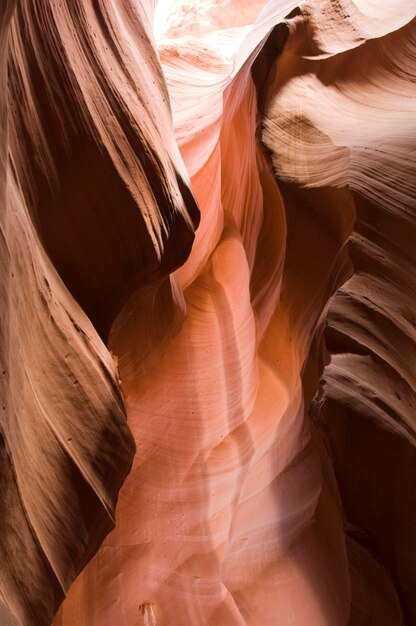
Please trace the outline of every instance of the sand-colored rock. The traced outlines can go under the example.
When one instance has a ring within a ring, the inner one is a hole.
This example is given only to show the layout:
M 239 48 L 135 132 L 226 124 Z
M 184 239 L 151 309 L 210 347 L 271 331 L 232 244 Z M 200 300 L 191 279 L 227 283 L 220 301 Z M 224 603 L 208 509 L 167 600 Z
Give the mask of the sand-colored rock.
M 0 192 L 5 209 L 0 254 L 9 269 L 0 292 L 0 310 L 6 314 L 0 354 L 5 356 L 4 471 L 5 532 L 1 544 L 6 565 L 0 571 L 0 611 L 11 611 L 24 626 L 48 624 L 74 577 L 83 568 L 54 619 L 53 626 L 404 626 L 415 621 L 413 478 L 415 474 L 414 365 L 416 68 L 415 7 L 409 0 L 307 0 L 168 0 L 152 1 L 22 0 L 16 8 L 7 1 L 3 10 L 2 81 L 9 71 L 8 96 L 1 115 Z M 118 490 L 131 464 L 134 436 L 136 447 L 132 468 L 119 493 L 115 529 L 103 539 L 112 525 Z M 10 558 L 20 550 L 30 558 Z

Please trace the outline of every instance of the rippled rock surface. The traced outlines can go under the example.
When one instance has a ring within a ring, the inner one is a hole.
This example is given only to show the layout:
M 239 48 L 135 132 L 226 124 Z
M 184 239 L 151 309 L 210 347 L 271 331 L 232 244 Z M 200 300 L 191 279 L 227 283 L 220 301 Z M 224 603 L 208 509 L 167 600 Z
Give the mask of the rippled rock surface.
M 408 626 L 416 620 L 415 450 L 416 134 L 416 27 L 414 2 L 369 0 L 217 0 L 6 0 L 0 8 L 1 109 L 0 114 L 0 260 L 1 362 L 0 477 L 1 520 L 0 621 L 26 626 L 204 626 Z

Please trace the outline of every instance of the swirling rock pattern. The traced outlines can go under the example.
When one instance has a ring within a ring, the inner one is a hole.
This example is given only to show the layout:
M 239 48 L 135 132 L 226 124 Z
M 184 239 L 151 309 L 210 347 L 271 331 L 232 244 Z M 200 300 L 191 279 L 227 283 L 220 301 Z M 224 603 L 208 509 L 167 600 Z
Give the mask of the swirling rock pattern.
M 395 3 L 374 15 L 373 7 L 357 2 L 353 13 L 346 2 L 342 12 L 350 16 L 339 28 L 338 14 L 325 11 L 325 2 L 305 6 L 304 18 L 295 22 L 285 50 L 271 74 L 264 120 L 264 138 L 273 153 L 274 166 L 281 176 L 308 187 L 349 185 L 357 214 L 349 251 L 355 274 L 337 293 L 329 306 L 326 345 L 331 355 L 315 411 L 316 424 L 328 440 L 348 522 L 347 542 L 353 586 L 351 624 L 411 624 L 416 618 L 415 607 L 410 590 L 414 584 L 413 534 L 410 528 L 414 514 L 411 491 L 415 426 L 411 411 L 416 393 L 411 369 L 414 358 L 413 339 L 414 210 L 416 206 L 415 157 L 415 24 L 409 3 Z M 357 10 L 371 16 L 369 24 L 357 14 Z M 304 32 L 311 33 L 310 43 L 305 39 Z M 368 32 L 364 42 L 359 32 Z
M 0 353 L 5 354 L 2 482 L 5 526 L 0 601 L 24 624 L 49 624 L 65 592 L 69 594 L 53 620 L 54 626 L 218 625 L 279 626 L 397 626 L 415 622 L 412 478 L 415 472 L 414 376 L 415 98 L 415 3 L 405 0 L 383 3 L 378 0 L 220 0 L 160 0 L 156 8 L 151 0 L 22 0 L 2 7 L 2 81 L 9 75 L 7 101 L 2 103 L 0 191 L 5 209 L 2 227 L 7 280 L 0 288 L 0 306 L 6 314 Z M 92 557 L 111 526 L 118 491 L 134 455 L 132 436 L 137 446 L 133 464 L 119 495 L 115 528 Z
M 1 577 L 0 600 L 5 612 L 14 614 L 20 624 L 49 625 L 71 583 L 99 547 L 105 535 L 114 527 L 115 504 L 120 486 L 131 466 L 135 445 L 127 424 L 113 359 L 96 332 L 105 337 L 117 310 L 134 289 L 173 269 L 190 250 L 197 211 L 173 135 L 165 90 L 156 56 L 146 34 L 144 10 L 141 18 L 125 1 L 111 11 L 112 25 L 103 5 L 73 2 L 2 2 L 1 14 L 1 94 L 8 93 L 1 103 L 0 238 L 0 360 L 1 415 L 0 426 Z M 138 74 L 138 58 L 132 66 L 130 49 L 117 50 L 128 14 L 131 33 L 136 33 L 136 53 L 146 58 L 145 75 Z M 144 100 L 154 94 L 156 113 Z M 178 228 L 178 238 L 168 240 L 167 233 Z M 156 125 L 165 142 L 155 141 Z M 137 82 L 148 94 L 139 98 Z

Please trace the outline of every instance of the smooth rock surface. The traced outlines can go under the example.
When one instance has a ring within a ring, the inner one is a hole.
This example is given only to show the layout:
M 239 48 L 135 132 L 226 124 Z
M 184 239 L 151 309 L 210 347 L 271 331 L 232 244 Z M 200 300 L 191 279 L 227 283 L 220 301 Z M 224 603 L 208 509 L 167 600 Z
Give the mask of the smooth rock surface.
M 66 593 L 53 626 L 407 626 L 416 622 L 415 583 L 415 388 L 416 28 L 414 3 L 409 0 L 220 0 L 78 0 L 7 0 L 1 8 L 1 80 L 8 99 L 1 102 L 0 197 L 2 202 L 0 298 L 3 418 L 0 422 L 2 519 L 0 599 L 24 626 L 48 625 Z

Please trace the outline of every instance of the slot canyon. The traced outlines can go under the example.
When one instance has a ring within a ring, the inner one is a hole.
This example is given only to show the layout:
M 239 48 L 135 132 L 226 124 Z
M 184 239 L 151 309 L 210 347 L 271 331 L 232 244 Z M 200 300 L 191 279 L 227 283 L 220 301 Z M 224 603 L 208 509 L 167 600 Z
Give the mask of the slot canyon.
M 416 402 L 416 3 L 409 0 L 0 0 L 0 626 L 416 626 Z

